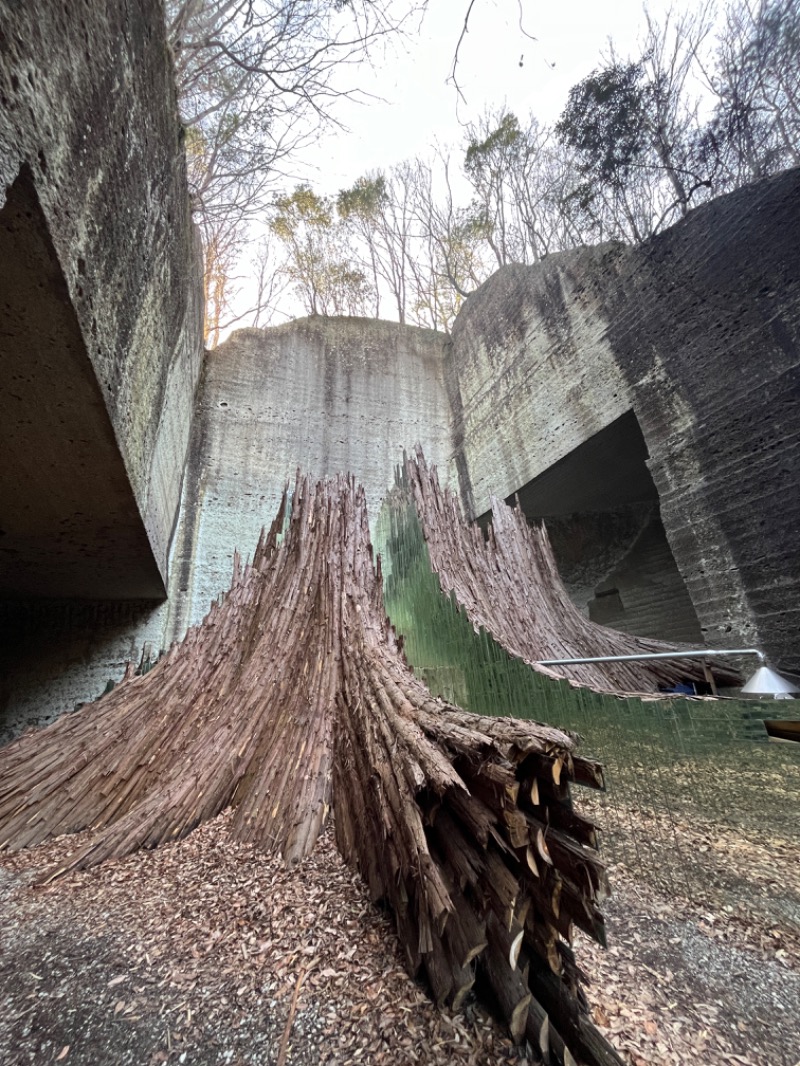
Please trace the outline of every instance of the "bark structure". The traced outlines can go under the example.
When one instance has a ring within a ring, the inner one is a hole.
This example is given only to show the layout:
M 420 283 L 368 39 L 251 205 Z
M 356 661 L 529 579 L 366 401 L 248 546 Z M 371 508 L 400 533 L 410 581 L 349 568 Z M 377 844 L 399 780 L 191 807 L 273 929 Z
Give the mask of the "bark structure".
M 281 538 L 287 499 L 248 567 L 236 560 L 232 588 L 203 621 L 147 675 L 128 678 L 108 695 L 40 732 L 30 732 L 0 752 L 0 846 L 21 849 L 57 834 L 89 829 L 89 842 L 50 878 L 179 838 L 229 806 L 234 809 L 232 834 L 295 862 L 310 852 L 333 805 L 337 843 L 345 859 L 361 871 L 374 898 L 391 906 L 411 973 L 424 973 L 435 1002 L 458 1007 L 475 982 L 486 992 L 518 1041 L 526 1038 L 547 1062 L 620 1062 L 588 1020 L 570 940 L 574 926 L 603 942 L 604 924 L 598 905 L 607 889 L 593 825 L 571 807 L 570 782 L 602 788 L 602 768 L 576 755 L 574 735 L 534 722 L 474 716 L 434 698 L 410 670 L 384 611 L 380 568 L 373 565 L 363 490 L 342 476 L 314 487 L 304 478 L 296 483 L 287 530 Z
M 449 490 L 441 490 L 435 468 L 429 469 L 419 448 L 415 457 L 405 458 L 403 487 L 412 497 L 429 550 L 430 563 L 445 594 L 452 594 L 475 628 L 484 628 L 508 653 L 548 676 L 566 678 L 597 691 L 627 694 L 653 692 L 685 680 L 707 681 L 702 661 L 686 659 L 585 664 L 547 668 L 535 665 L 541 660 L 642 654 L 673 651 L 680 646 L 624 633 L 592 622 L 573 604 L 561 580 L 544 523 L 530 525 L 521 509 L 509 507 L 504 501 L 492 498 L 492 521 L 485 536 L 481 528 L 464 520 L 457 497 Z M 720 659 L 714 660 L 712 648 L 707 662 L 719 684 L 741 684 L 741 675 Z

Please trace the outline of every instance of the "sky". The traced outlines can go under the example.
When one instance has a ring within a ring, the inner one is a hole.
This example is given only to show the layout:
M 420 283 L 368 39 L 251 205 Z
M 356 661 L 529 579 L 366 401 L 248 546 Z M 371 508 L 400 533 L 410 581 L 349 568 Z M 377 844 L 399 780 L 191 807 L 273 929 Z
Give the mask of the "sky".
M 430 0 L 420 29 L 372 68 L 360 67 L 356 79 L 361 88 L 379 98 L 362 105 L 342 105 L 337 115 L 349 128 L 322 140 L 314 150 L 303 153 L 309 181 L 322 192 L 335 192 L 368 171 L 428 153 L 433 143 L 458 146 L 463 139 L 465 123 L 474 119 L 488 106 L 498 107 L 504 104 L 521 117 L 532 112 L 543 122 L 556 121 L 566 103 L 569 89 L 596 68 L 611 36 L 620 55 L 635 52 L 637 36 L 644 26 L 643 0 L 475 0 L 466 36 L 460 48 L 457 71 L 462 97 L 447 81 L 469 0 Z M 668 8 L 668 0 L 650 0 L 649 9 L 658 17 Z M 522 9 L 524 34 L 518 24 Z
M 468 31 L 459 49 L 457 72 L 460 94 L 448 80 L 470 0 L 428 0 L 425 18 L 386 55 L 343 71 L 342 84 L 355 85 L 370 98 L 362 104 L 341 101 L 334 115 L 344 126 L 301 150 L 280 184 L 287 192 L 303 180 L 321 194 L 334 195 L 371 170 L 386 169 L 409 158 L 429 156 L 435 145 L 452 149 L 455 161 L 462 158 L 466 124 L 477 119 L 486 109 L 506 106 L 521 119 L 532 112 L 543 123 L 555 122 L 565 106 L 570 88 L 598 67 L 611 38 L 618 56 L 637 55 L 636 43 L 645 26 L 642 0 L 474 0 Z M 234 318 L 253 305 L 254 281 L 242 274 L 231 310 Z M 303 314 L 301 306 L 284 294 L 279 317 Z M 648 9 L 659 21 L 670 6 L 670 0 L 648 0 Z M 468 196 L 468 189 L 455 166 L 452 173 L 454 193 Z M 675 0 L 674 6 L 680 11 L 702 0 Z M 251 234 L 257 240 L 265 228 L 255 225 Z M 232 331 L 228 324 L 221 339 Z

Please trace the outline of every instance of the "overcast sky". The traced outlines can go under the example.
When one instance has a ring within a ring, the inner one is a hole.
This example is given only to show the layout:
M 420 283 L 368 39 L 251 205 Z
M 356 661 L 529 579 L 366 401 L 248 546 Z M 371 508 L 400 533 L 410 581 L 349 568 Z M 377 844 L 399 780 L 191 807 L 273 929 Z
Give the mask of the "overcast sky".
M 430 0 L 421 29 L 376 68 L 359 71 L 357 83 L 381 99 L 361 106 L 347 105 L 338 112 L 350 130 L 324 139 L 315 151 L 304 153 L 312 168 L 308 180 L 325 192 L 335 192 L 368 170 L 387 166 L 426 152 L 434 142 L 458 145 L 463 138 L 463 123 L 476 118 L 488 106 L 506 105 L 520 117 L 532 111 L 541 121 L 555 121 L 565 105 L 569 88 L 596 68 L 611 36 L 620 55 L 635 51 L 636 39 L 645 24 L 641 0 L 475 0 L 467 34 L 461 46 L 457 71 L 463 100 L 447 80 L 469 0 Z M 658 17 L 667 9 L 669 0 L 650 0 L 649 9 Z M 523 12 L 524 34 L 519 27 L 520 5 Z
M 460 47 L 457 74 L 461 96 L 448 80 L 469 0 L 430 0 L 421 27 L 381 62 L 345 71 L 342 77 L 374 98 L 363 104 L 342 103 L 335 114 L 348 128 L 324 137 L 291 159 L 291 170 L 280 184 L 288 191 L 303 179 L 323 194 L 334 195 L 370 170 L 387 168 L 406 159 L 429 155 L 434 144 L 454 148 L 454 159 L 460 161 L 465 124 L 476 119 L 487 107 L 498 108 L 505 104 L 521 118 L 532 111 L 542 123 L 555 121 L 565 106 L 569 89 L 597 67 L 611 37 L 618 55 L 636 54 L 636 41 L 644 27 L 643 1 L 635 0 L 475 0 L 467 34 Z M 245 273 L 239 276 L 232 315 L 242 314 L 253 304 L 255 281 Z M 285 294 L 279 317 L 303 314 L 303 309 Z M 648 0 L 648 8 L 659 20 L 670 5 L 670 0 Z M 456 172 L 452 174 L 455 194 L 469 196 Z M 702 0 L 676 0 L 675 9 L 682 10 Z M 264 230 L 256 224 L 251 232 L 256 240 Z M 522 31 L 519 24 L 520 4 L 524 14 Z M 232 330 L 225 328 L 222 339 Z

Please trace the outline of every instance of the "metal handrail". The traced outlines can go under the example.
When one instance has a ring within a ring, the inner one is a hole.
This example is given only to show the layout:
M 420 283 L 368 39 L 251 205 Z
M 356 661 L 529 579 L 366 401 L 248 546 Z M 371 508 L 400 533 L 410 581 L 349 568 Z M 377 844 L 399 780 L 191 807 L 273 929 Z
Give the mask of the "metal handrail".
M 703 658 L 727 656 L 756 656 L 762 665 L 766 665 L 766 656 L 761 650 L 753 648 L 739 649 L 725 649 L 705 648 L 671 652 L 649 653 L 609 656 L 585 657 L 535 661 L 533 665 L 550 666 L 573 665 L 596 663 L 674 659 L 687 658 Z

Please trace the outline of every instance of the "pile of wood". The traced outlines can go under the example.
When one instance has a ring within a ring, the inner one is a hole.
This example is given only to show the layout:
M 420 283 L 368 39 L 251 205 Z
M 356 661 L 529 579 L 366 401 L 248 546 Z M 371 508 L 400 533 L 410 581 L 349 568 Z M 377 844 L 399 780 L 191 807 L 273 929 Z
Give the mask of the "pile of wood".
M 545 1062 L 620 1063 L 588 1020 L 580 973 L 570 943 L 574 927 L 603 942 L 604 924 L 598 904 L 607 890 L 593 826 L 572 807 L 570 783 L 602 788 L 601 768 L 575 754 L 574 736 L 534 722 L 473 716 L 435 699 L 409 669 L 384 610 L 380 571 L 373 564 L 363 491 L 342 477 L 316 486 L 298 478 L 283 538 L 287 499 L 247 567 L 236 560 L 232 588 L 195 629 L 144 676 L 129 675 L 111 694 L 0 750 L 0 847 L 26 848 L 56 834 L 89 830 L 88 842 L 43 880 L 183 837 L 200 823 L 231 807 L 233 837 L 281 852 L 290 864 L 309 854 L 332 807 L 340 853 L 363 874 L 373 897 L 391 906 L 410 971 L 425 977 L 435 1002 L 458 1007 L 473 986 L 489 998 L 517 1041 L 527 1040 Z
M 664 691 L 681 682 L 709 680 L 702 661 L 685 659 L 569 665 L 548 668 L 537 665 L 540 661 L 667 652 L 681 648 L 678 644 L 638 637 L 592 623 L 571 601 L 561 580 L 544 523 L 530 525 L 520 507 L 510 508 L 504 501 L 492 498 L 492 519 L 486 534 L 476 525 L 465 521 L 456 495 L 440 487 L 435 468 L 428 468 L 420 448 L 414 457 L 405 457 L 402 481 L 403 490 L 411 494 L 428 546 L 431 565 L 445 594 L 451 594 L 476 629 L 484 628 L 507 652 L 549 676 L 565 678 L 596 691 L 628 694 Z M 728 664 L 712 657 L 704 661 L 719 685 L 741 685 L 741 675 Z

